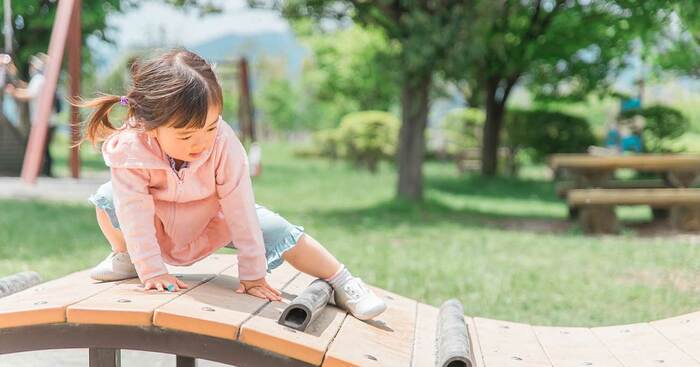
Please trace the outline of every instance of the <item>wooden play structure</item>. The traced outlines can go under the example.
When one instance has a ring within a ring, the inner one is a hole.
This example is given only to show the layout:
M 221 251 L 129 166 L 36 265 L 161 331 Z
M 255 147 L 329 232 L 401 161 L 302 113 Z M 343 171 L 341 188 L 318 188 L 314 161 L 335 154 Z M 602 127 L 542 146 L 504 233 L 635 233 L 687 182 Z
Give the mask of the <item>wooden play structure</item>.
M 197 357 L 238 366 L 403 366 L 496 367 L 543 366 L 558 367 L 581 366 L 632 367 L 655 366 L 700 367 L 700 311 L 659 321 L 605 327 L 543 327 L 511 322 L 464 316 L 460 303 L 450 300 L 438 308 L 377 288 L 372 288 L 387 301 L 388 310 L 374 320 L 364 323 L 331 304 L 317 309 L 318 314 L 303 328 L 284 326 L 279 321 L 292 304 L 314 305 L 313 297 L 300 300 L 315 279 L 284 263 L 270 274 L 268 281 L 283 292 L 283 302 L 269 302 L 253 296 L 234 293 L 238 284 L 236 255 L 215 254 L 189 267 L 169 267 L 170 271 L 188 284 L 191 288 L 173 293 L 143 291 L 138 279 L 102 283 L 94 281 L 83 271 L 28 288 L 0 299 L 0 354 L 24 351 L 63 348 L 90 348 L 90 366 L 119 366 L 119 349 L 142 350 L 177 354 L 177 366 L 195 366 Z M 31 276 L 19 277 L 33 285 Z
M 550 157 L 550 166 L 557 177 L 568 176 L 568 180 L 557 182 L 557 194 L 561 197 L 566 197 L 571 217 L 578 219 L 583 230 L 588 233 L 615 233 L 620 229 L 615 212 L 616 206 L 635 205 L 651 206 L 655 219 L 670 219 L 670 223 L 675 229 L 683 231 L 700 231 L 700 189 L 692 188 L 700 172 L 700 156 L 687 154 L 660 155 L 644 154 L 624 156 L 599 156 L 576 154 L 557 154 Z M 614 179 L 615 172 L 620 169 L 627 169 L 642 172 L 652 172 L 658 174 L 659 179 L 628 180 L 624 181 Z

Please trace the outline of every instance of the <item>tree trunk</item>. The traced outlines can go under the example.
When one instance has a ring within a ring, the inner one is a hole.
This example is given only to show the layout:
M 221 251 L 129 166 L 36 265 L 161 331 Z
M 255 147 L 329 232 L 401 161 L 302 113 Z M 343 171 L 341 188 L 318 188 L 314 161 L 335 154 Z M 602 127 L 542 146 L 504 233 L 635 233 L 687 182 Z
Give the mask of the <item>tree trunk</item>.
M 495 176 L 498 166 L 498 149 L 500 145 L 500 133 L 503 121 L 503 116 L 505 104 L 505 97 L 502 101 L 497 97 L 499 80 L 489 79 L 486 83 L 486 119 L 483 130 L 482 154 L 481 163 L 481 171 L 483 176 Z
M 400 127 L 397 158 L 399 171 L 397 196 L 404 199 L 415 200 L 422 199 L 423 184 L 422 169 L 425 147 L 425 130 L 427 123 L 429 104 L 429 95 L 432 78 L 431 71 L 404 75 L 401 87 L 401 127 Z

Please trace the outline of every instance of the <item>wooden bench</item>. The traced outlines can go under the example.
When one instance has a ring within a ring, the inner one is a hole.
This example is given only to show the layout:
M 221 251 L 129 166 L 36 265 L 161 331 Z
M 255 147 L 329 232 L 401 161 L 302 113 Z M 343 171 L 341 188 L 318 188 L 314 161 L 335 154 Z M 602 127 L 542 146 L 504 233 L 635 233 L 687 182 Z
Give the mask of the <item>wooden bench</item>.
M 636 179 L 634 180 L 613 180 L 603 183 L 600 188 L 611 189 L 643 189 L 664 188 L 668 186 L 663 179 Z M 582 187 L 578 187 L 575 181 L 567 180 L 565 181 L 560 181 L 555 184 L 555 191 L 557 196 L 562 199 L 566 199 L 569 191 L 577 189 L 582 189 Z
M 85 270 L 0 298 L 0 354 L 34 350 L 62 348 L 90 348 L 91 366 L 115 366 L 119 364 L 119 348 L 177 354 L 177 366 L 194 366 L 196 357 L 241 366 L 408 366 L 415 367 L 434 366 L 441 353 L 435 346 L 441 330 L 463 323 L 468 327 L 472 367 L 573 366 L 596 366 L 629 367 L 662 365 L 700 367 L 700 312 L 648 323 L 593 328 L 577 327 L 542 327 L 519 323 L 464 316 L 440 317 L 443 310 L 378 288 L 372 288 L 388 302 L 388 310 L 376 320 L 363 323 L 330 304 L 303 332 L 278 324 L 277 320 L 288 302 L 305 289 L 312 278 L 293 269 L 285 263 L 268 277 L 269 283 L 282 290 L 284 302 L 271 302 L 234 292 L 238 284 L 234 256 L 217 254 L 188 267 L 169 267 L 171 271 L 190 285 L 189 290 L 173 293 L 144 292 L 135 280 L 101 283 L 90 280 Z M 465 364 L 447 364 L 451 367 Z
M 685 231 L 695 231 L 700 230 L 700 189 L 686 188 L 658 188 L 654 189 L 576 189 L 568 192 L 568 206 L 580 209 L 579 221 L 584 232 L 589 233 L 615 233 L 620 229 L 615 212 L 615 207 L 623 205 L 647 205 L 655 209 L 670 209 L 670 220 L 673 227 L 678 230 Z

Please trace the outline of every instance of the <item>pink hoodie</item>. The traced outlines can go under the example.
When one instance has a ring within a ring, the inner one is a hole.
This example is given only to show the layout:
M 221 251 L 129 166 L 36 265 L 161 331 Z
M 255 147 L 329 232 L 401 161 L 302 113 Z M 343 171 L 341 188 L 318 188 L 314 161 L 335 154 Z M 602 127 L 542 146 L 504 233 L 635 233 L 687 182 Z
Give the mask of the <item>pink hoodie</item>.
M 247 155 L 240 141 L 230 126 L 220 118 L 214 145 L 177 174 L 170 166 L 166 155 L 161 149 L 157 140 L 126 123 L 103 143 L 102 151 L 105 162 L 111 169 L 114 203 L 120 226 L 126 242 L 127 249 L 141 281 L 167 273 L 164 263 L 175 265 L 189 265 L 203 258 L 232 241 L 238 251 L 238 267 L 240 280 L 253 280 L 265 277 L 267 266 L 264 243 L 255 208 L 255 202 L 249 172 Z

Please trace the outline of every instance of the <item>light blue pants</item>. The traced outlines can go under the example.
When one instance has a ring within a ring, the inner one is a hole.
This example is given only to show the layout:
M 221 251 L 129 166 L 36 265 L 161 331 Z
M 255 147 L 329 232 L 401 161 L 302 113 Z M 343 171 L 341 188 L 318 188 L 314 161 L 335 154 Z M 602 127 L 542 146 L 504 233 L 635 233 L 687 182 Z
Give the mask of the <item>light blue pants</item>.
M 304 230 L 302 226 L 295 225 L 288 222 L 285 218 L 261 205 L 256 204 L 256 211 L 261 228 L 266 251 L 267 267 L 267 272 L 270 273 L 272 269 L 280 266 L 283 262 L 282 254 L 296 245 Z M 120 228 L 113 202 L 111 180 L 99 187 L 96 193 L 92 195 L 89 199 L 95 206 L 103 210 L 107 213 L 114 228 L 118 229 Z M 233 243 L 229 243 L 226 247 L 231 248 L 235 248 Z

